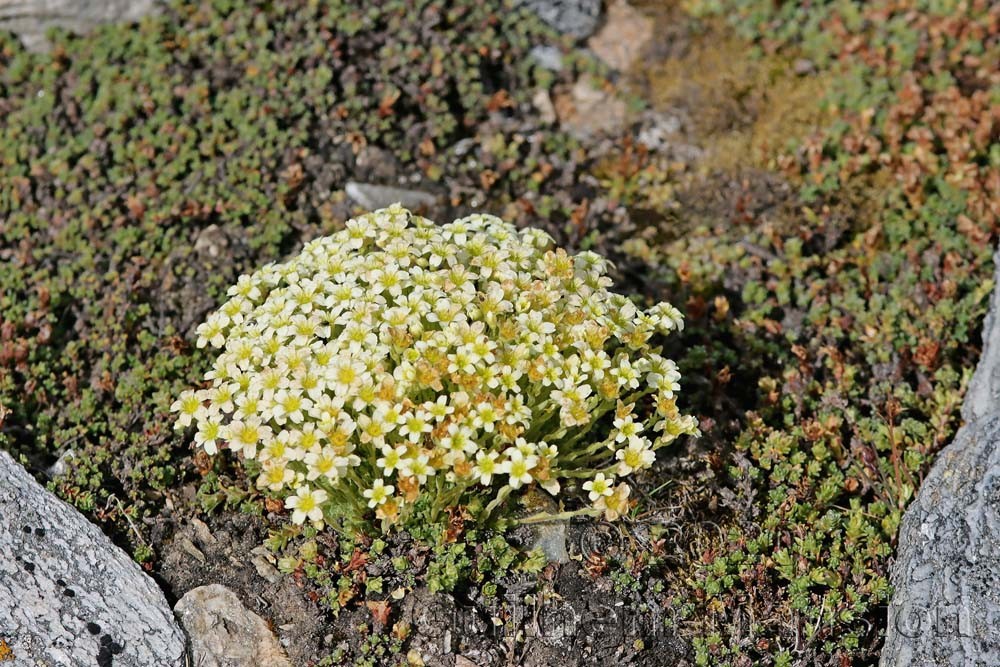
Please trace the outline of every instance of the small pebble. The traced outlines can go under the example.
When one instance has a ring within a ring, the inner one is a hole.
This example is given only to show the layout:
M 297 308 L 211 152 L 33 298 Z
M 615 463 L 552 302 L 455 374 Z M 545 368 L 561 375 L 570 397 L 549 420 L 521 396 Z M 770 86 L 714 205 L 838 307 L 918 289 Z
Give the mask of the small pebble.
M 804 76 L 813 73 L 815 70 L 815 66 L 811 60 L 801 58 L 803 59 L 797 59 L 793 64 L 793 69 L 794 73 L 800 76 Z

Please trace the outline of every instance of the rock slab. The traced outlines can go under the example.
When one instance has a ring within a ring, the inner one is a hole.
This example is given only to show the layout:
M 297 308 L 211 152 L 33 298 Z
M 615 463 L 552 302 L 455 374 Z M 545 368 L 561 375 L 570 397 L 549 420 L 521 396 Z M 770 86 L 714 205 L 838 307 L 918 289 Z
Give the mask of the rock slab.
M 626 126 L 627 118 L 627 108 L 625 102 L 608 89 L 596 87 L 585 78 L 581 78 L 574 85 L 569 93 L 557 95 L 554 101 L 554 109 L 559 120 L 565 130 L 578 139 L 585 140 L 604 135 L 609 136 L 620 134 Z
M 424 209 L 433 206 L 437 199 L 433 194 L 422 191 L 368 183 L 360 183 L 351 181 L 345 184 L 345 194 L 362 207 L 372 211 L 388 207 L 397 202 L 406 208 L 414 210 Z
M 160 589 L 123 550 L 114 545 L 93 523 L 40 486 L 22 466 L 0 450 L 0 570 L 0 636 L 14 653 L 13 667 L 95 667 L 180 667 L 184 664 L 185 640 Z
M 247 609 L 234 592 L 222 585 L 213 584 L 192 589 L 181 598 L 174 610 L 190 637 L 192 663 L 201 667 L 291 667 L 291 664 L 273 633 L 261 617 Z
M 887 636 L 881 667 L 1000 666 L 1000 415 L 993 415 L 961 428 L 954 441 L 941 454 L 922 486 L 919 495 L 907 511 L 901 526 L 898 556 L 893 570 L 894 596 L 889 608 Z
M 990 308 L 984 320 L 982 339 L 983 347 L 980 360 L 967 390 L 962 409 L 962 416 L 968 422 L 990 415 L 1000 410 L 1000 320 L 1000 290 L 996 289 L 1000 281 L 1000 250 L 993 257 L 996 270 Z
M 515 4 L 519 6 L 525 6 L 537 15 L 551 27 L 559 32 L 578 38 L 586 38 L 596 30 L 601 18 L 601 0 L 518 0 Z
M 610 67 L 620 71 L 626 70 L 639 59 L 643 51 L 654 37 L 654 21 L 646 16 L 623 0 L 617 0 L 608 7 L 606 20 L 600 30 L 588 40 L 588 45 L 592 52 Z
M 961 411 L 966 422 L 953 441 L 941 452 L 901 523 L 897 556 L 891 576 L 895 591 L 889 607 L 886 639 L 881 658 L 881 667 L 986 667 L 1000 665 L 1000 315 L 1000 298 L 995 287 L 990 312 L 985 321 L 983 335 L 984 349 Z
M 60 27 L 79 33 L 87 32 L 102 23 L 115 22 L 133 22 L 157 10 L 157 0 L 0 0 L 0 28 L 16 33 L 28 50 L 43 51 L 49 47 L 44 35 L 50 27 Z
M 533 527 L 535 539 L 532 548 L 541 551 L 545 556 L 548 562 L 561 564 L 568 563 L 570 559 L 567 548 L 567 536 L 568 522 L 559 520 L 537 524 Z

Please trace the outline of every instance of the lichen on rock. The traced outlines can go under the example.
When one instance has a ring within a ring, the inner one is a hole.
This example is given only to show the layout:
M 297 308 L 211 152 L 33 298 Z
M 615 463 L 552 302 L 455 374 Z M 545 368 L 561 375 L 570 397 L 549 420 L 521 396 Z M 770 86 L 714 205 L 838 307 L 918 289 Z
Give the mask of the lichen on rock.
M 124 667 L 179 667 L 184 664 L 185 640 L 159 588 L 127 555 L 78 512 L 40 486 L 24 468 L 0 450 L 0 540 L 0 633 L 18 661 L 61 667 L 88 665 Z

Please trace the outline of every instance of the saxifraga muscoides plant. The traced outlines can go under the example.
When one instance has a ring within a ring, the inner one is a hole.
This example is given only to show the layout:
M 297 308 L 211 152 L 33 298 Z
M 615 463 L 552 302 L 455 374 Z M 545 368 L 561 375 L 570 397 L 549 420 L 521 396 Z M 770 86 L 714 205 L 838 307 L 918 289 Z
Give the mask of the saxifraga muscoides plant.
M 652 465 L 657 451 L 683 434 L 698 435 L 696 419 L 679 413 L 675 400 L 680 378 L 676 365 L 652 345 L 656 335 L 681 329 L 682 314 L 665 302 L 643 312 L 626 297 L 608 291 L 607 261 L 591 251 L 570 256 L 540 230 L 517 228 L 490 215 L 474 215 L 439 226 L 396 205 L 349 221 L 342 232 L 310 242 L 296 258 L 241 277 L 229 291 L 230 299 L 198 328 L 198 347 L 210 345 L 221 350 L 204 388 L 185 392 L 174 404 L 178 428 L 194 427 L 194 442 L 210 455 L 225 447 L 240 457 L 259 488 L 284 500 L 293 522 L 355 530 L 375 517 L 385 530 L 408 519 L 421 497 L 434 517 L 446 507 L 461 505 L 482 521 L 518 491 L 535 484 L 553 495 L 582 488 L 591 504 L 567 514 L 602 514 L 611 521 L 628 512 L 630 486 L 621 480 Z

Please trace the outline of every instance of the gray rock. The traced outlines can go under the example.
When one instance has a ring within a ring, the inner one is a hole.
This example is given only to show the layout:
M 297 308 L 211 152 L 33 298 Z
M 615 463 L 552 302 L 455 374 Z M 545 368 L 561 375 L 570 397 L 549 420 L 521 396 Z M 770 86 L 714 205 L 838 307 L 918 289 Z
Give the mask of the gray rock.
M 535 538 L 532 548 L 541 550 L 549 562 L 560 563 L 566 563 L 570 560 L 567 548 L 567 521 L 553 521 L 534 525 L 533 529 Z
M 529 56 L 536 64 L 545 69 L 555 72 L 561 71 L 563 67 L 563 60 L 562 53 L 557 47 L 549 45 L 537 45 L 530 50 Z
M 606 19 L 600 30 L 588 40 L 588 46 L 597 57 L 614 70 L 625 71 L 638 60 L 654 36 L 654 21 L 624 0 L 617 0 L 608 7 Z
M 83 34 L 102 23 L 115 22 L 132 22 L 157 11 L 159 3 L 155 0 L 0 0 L 0 28 L 16 33 L 28 50 L 45 51 L 49 46 L 44 33 L 51 27 L 59 27 Z
M 400 162 L 390 151 L 371 145 L 365 145 L 355 158 L 355 177 L 362 178 L 367 181 L 375 181 L 390 182 L 396 179 L 398 175 L 403 170 Z
M 211 224 L 200 231 L 195 239 L 194 248 L 196 252 L 207 260 L 213 260 L 218 258 L 224 254 L 229 248 L 231 242 L 227 230 L 215 224 Z
M 984 323 L 984 349 L 961 411 L 967 422 L 939 456 L 901 522 L 897 557 L 891 574 L 895 591 L 888 610 L 888 625 L 881 660 L 881 667 L 984 666 L 1000 665 L 1000 400 L 1000 322 L 997 314 L 1000 307 L 1000 295 L 994 287 L 990 311 Z
M 273 633 L 262 618 L 245 607 L 234 592 L 222 585 L 215 584 L 196 588 L 185 594 L 177 604 L 174 610 L 190 637 L 192 664 L 202 667 L 291 667 L 291 664 Z
M 888 626 L 881 667 L 915 667 L 1000 665 L 1000 416 L 993 415 L 961 428 L 954 442 L 943 450 L 901 523 L 898 553 L 892 576 L 895 592 L 888 611 Z
M 14 652 L 13 666 L 77 667 L 112 664 L 116 667 L 179 666 L 184 664 L 185 640 L 172 615 L 161 590 L 126 553 L 112 543 L 94 524 L 43 488 L 5 452 L 0 452 L 0 577 L 0 635 Z
M 536 14 L 546 23 L 557 31 L 582 39 L 588 37 L 597 29 L 601 16 L 601 0 L 516 0 L 515 6 L 525 6 Z
M 346 194 L 359 205 L 369 210 L 375 210 L 387 207 L 395 203 L 400 203 L 404 208 L 415 209 L 433 206 L 436 201 L 436 196 L 423 191 L 351 181 L 346 184 L 345 189 Z
M 578 139 L 587 140 L 602 136 L 617 136 L 624 130 L 627 123 L 627 107 L 624 101 L 605 89 L 596 87 L 585 78 L 581 78 L 574 85 L 569 93 L 558 95 L 553 102 L 555 111 L 564 129 Z
M 810 59 L 800 58 L 794 61 L 793 68 L 794 73 L 799 76 L 805 76 L 815 72 L 815 65 Z
M 259 576 L 271 583 L 277 583 L 281 577 L 281 573 L 274 565 L 274 557 L 266 546 L 262 545 L 250 551 L 253 556 L 251 562 Z
M 646 111 L 641 117 L 637 135 L 637 140 L 652 151 L 665 151 L 680 143 L 683 124 L 680 116 L 672 113 L 652 111 Z
M 556 111 L 548 91 L 539 88 L 532 97 L 532 103 L 539 115 L 540 120 L 546 124 L 554 124 L 558 119 Z
M 1000 309 L 1000 290 L 996 289 L 1000 281 L 1000 250 L 994 256 L 995 273 L 994 278 L 994 285 L 989 311 L 984 322 L 982 338 L 983 346 L 981 357 L 967 391 L 962 410 L 962 416 L 968 422 L 991 414 L 1000 409 L 1000 324 L 997 320 Z
M 462 157 L 469 153 L 472 150 L 477 147 L 477 142 L 475 138 L 467 137 L 456 142 L 449 150 L 457 157 Z

